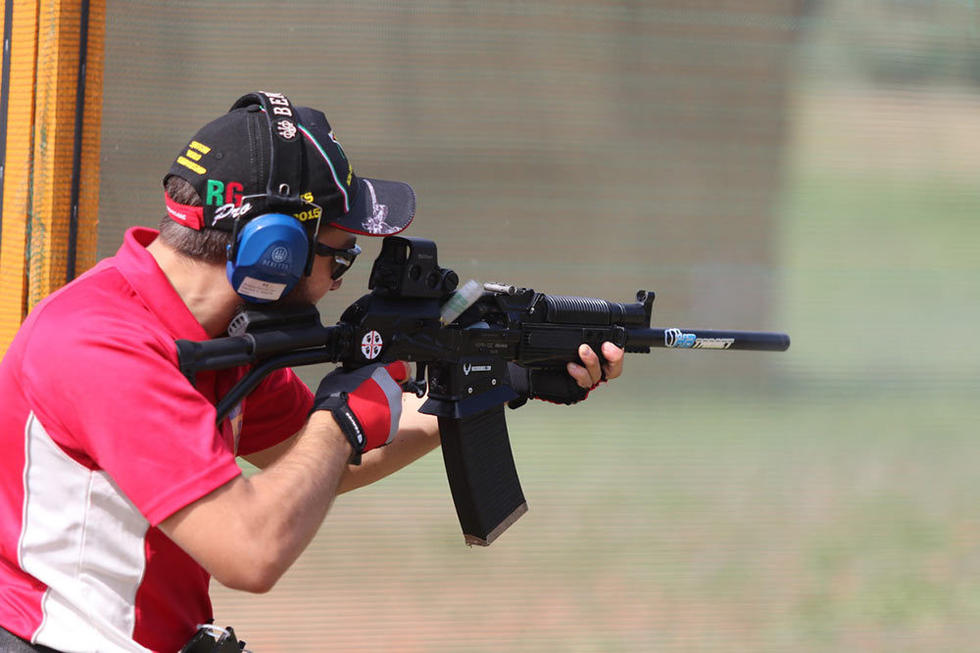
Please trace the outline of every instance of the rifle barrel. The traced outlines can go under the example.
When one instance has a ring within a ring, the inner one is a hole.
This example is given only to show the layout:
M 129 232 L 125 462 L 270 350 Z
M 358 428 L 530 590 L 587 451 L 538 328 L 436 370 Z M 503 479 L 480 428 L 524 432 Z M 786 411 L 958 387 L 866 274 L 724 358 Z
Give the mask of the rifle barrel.
M 786 351 L 790 345 L 790 336 L 784 333 L 680 328 L 633 328 L 628 330 L 627 347 L 633 346 L 678 349 L 747 350 L 760 351 Z

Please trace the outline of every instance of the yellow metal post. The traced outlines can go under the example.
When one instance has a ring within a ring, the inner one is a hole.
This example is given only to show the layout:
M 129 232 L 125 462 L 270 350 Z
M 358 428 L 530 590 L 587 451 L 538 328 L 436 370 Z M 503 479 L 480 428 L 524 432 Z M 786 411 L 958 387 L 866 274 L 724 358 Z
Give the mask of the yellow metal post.
M 27 288 L 26 249 L 31 196 L 30 186 L 33 155 L 33 136 L 34 86 L 36 67 L 37 5 L 33 2 L 16 2 L 6 0 L 3 18 L 3 88 L 0 92 L 0 121 L 5 125 L 2 133 L 3 159 L 0 163 L 3 167 L 0 213 L 0 353 L 4 352 L 25 314 Z
M 42 0 L 36 3 L 5 0 L 4 25 L 10 24 L 9 39 L 4 48 L 4 65 L 9 68 L 5 129 L 2 137 L 6 144 L 3 183 L 3 203 L 0 218 L 0 352 L 4 352 L 24 315 L 40 300 L 95 263 L 105 9 L 104 0 Z

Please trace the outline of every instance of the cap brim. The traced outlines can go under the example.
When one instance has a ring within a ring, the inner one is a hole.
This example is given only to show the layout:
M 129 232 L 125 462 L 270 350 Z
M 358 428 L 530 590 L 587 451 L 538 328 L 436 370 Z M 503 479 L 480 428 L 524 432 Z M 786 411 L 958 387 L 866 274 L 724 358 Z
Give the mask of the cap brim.
M 356 197 L 348 213 L 333 220 L 329 223 L 348 232 L 372 236 L 386 236 L 398 233 L 408 227 L 415 215 L 415 193 L 408 184 L 371 178 L 357 178 L 358 185 Z

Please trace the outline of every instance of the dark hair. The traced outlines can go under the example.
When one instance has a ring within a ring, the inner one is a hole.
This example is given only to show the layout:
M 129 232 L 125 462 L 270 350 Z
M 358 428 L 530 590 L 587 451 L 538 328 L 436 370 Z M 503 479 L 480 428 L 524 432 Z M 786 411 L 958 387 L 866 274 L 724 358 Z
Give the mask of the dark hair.
M 199 231 L 180 224 L 168 216 L 164 216 L 159 223 L 160 237 L 163 242 L 185 256 L 211 263 L 224 263 L 227 259 L 227 247 L 231 242 L 231 233 L 214 229 L 204 229 Z M 197 192 L 190 183 L 180 177 L 172 175 L 165 180 L 165 192 L 175 202 L 189 206 L 202 206 L 202 202 Z

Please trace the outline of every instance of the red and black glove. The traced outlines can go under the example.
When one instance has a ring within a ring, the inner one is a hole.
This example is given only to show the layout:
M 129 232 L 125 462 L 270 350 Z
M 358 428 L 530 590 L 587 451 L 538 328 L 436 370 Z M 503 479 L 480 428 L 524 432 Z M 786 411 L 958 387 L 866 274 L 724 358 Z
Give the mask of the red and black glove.
M 362 453 L 390 443 L 397 433 L 401 412 L 402 383 L 409 379 L 410 369 L 405 362 L 398 361 L 386 365 L 378 363 L 349 371 L 339 368 L 326 375 L 321 382 L 315 395 L 312 411 L 329 410 L 354 450 L 351 463 L 359 464 Z

